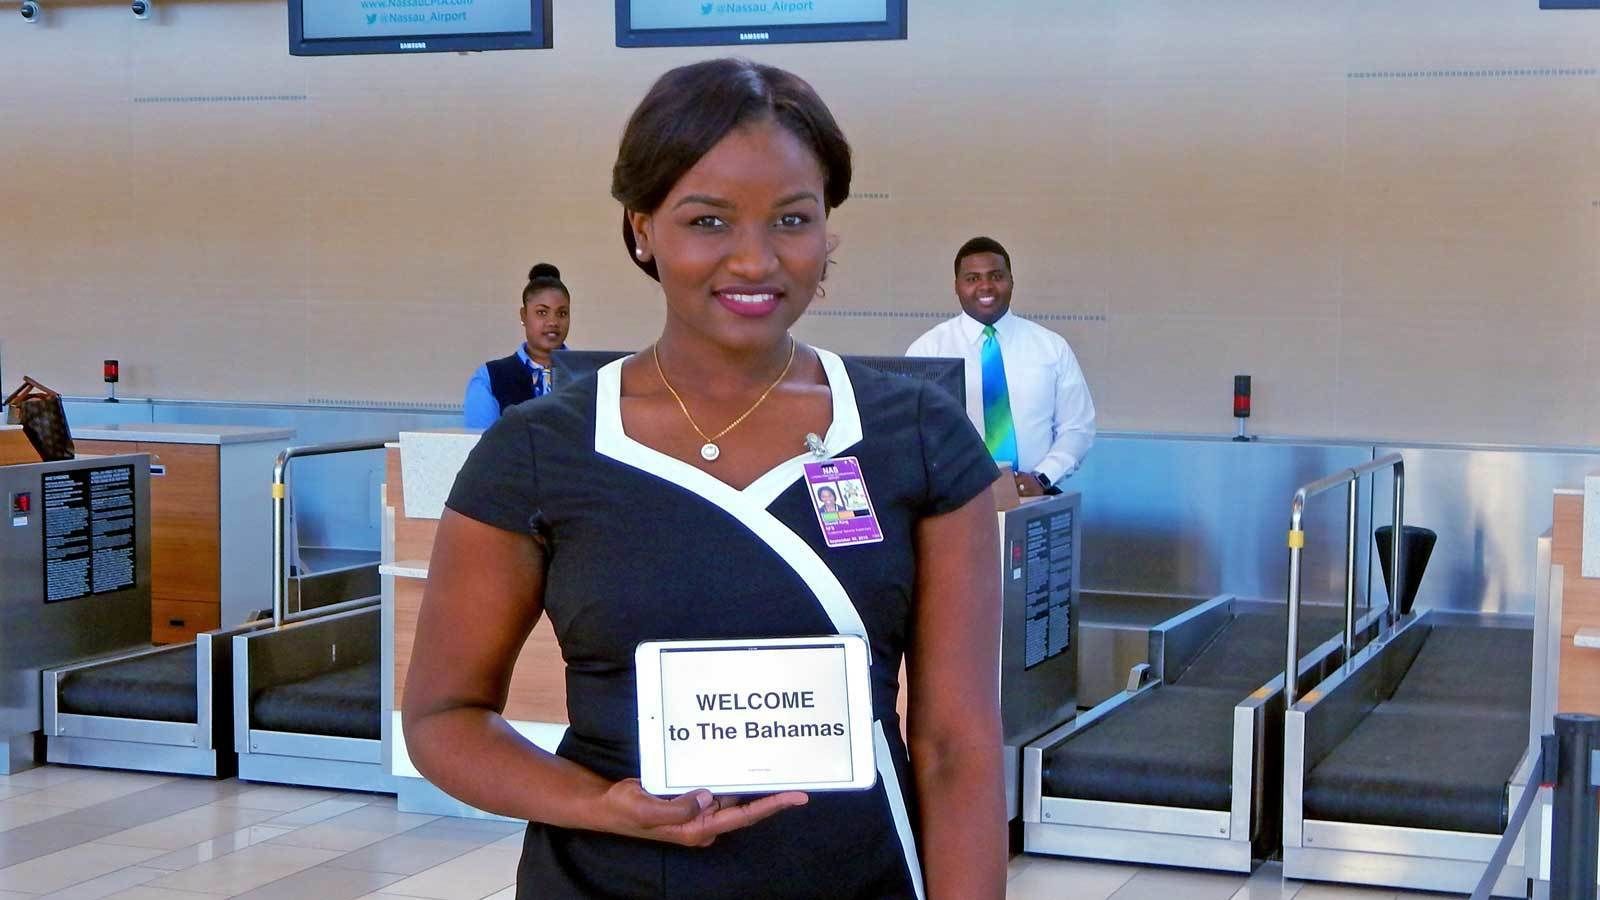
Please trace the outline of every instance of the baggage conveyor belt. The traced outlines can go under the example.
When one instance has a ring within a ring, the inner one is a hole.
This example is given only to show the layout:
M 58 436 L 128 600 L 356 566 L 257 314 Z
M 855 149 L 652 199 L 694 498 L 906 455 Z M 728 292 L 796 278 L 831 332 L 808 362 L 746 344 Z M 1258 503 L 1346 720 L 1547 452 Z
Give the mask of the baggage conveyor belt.
M 1304 790 L 1305 818 L 1454 831 L 1499 834 L 1507 826 L 1507 786 L 1527 748 L 1533 639 L 1528 629 L 1434 625 L 1391 697 L 1379 703 L 1307 775 Z
M 251 703 L 251 727 L 280 732 L 378 740 L 381 736 L 381 663 L 377 657 L 350 667 L 326 672 L 308 678 L 262 689 L 253 696 Z
M 59 687 L 59 711 L 71 714 L 169 722 L 197 722 L 198 706 L 195 680 L 197 649 L 195 644 L 189 643 L 138 656 L 118 660 L 99 667 L 72 671 L 62 676 Z
M 1043 782 L 1045 796 L 1218 810 L 1229 809 L 1233 760 L 1233 709 L 1242 699 L 1282 672 L 1286 610 L 1274 612 L 1240 612 L 1223 628 L 1176 679 L 1139 695 L 1113 714 L 1053 749 L 1044 759 Z M 1301 608 L 1301 646 L 1316 646 L 1339 632 L 1343 623 L 1342 609 L 1308 606 Z

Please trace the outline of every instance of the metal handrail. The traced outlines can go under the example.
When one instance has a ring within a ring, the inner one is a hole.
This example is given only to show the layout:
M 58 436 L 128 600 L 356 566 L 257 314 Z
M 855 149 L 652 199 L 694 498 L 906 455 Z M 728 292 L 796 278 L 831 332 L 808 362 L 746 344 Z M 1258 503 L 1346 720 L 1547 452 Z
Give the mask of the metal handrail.
M 1344 658 L 1347 662 L 1353 654 L 1354 635 L 1357 538 L 1357 513 L 1359 498 L 1359 479 L 1368 473 L 1387 468 L 1393 468 L 1394 478 L 1393 532 L 1391 540 L 1391 592 L 1386 620 L 1386 629 L 1394 627 L 1398 606 L 1396 598 L 1403 582 L 1404 569 L 1401 546 L 1404 492 L 1404 466 L 1401 453 L 1390 453 L 1359 466 L 1345 469 L 1300 487 L 1295 493 L 1291 505 L 1291 519 L 1288 541 L 1290 560 L 1288 591 L 1288 622 L 1286 646 L 1285 691 L 1286 707 L 1292 707 L 1297 697 L 1298 631 L 1301 596 L 1301 557 L 1305 542 L 1302 525 L 1305 506 L 1309 498 L 1347 484 L 1346 585 L 1344 641 Z
M 275 459 L 272 489 L 273 509 L 273 607 L 274 627 L 282 627 L 285 623 L 309 617 L 303 613 L 286 614 L 287 575 L 285 562 L 286 540 L 286 499 L 289 494 L 289 462 L 298 458 L 384 449 L 388 443 L 396 441 L 398 437 L 385 440 L 348 441 L 313 445 L 291 446 L 280 452 Z M 316 609 L 316 615 L 325 614 L 334 607 Z M 343 604 L 334 604 L 341 609 Z

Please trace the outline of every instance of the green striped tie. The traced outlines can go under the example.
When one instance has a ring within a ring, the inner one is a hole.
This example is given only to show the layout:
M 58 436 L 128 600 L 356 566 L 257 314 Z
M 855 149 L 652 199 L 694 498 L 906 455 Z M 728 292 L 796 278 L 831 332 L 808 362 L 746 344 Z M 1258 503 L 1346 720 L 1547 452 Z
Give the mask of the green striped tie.
M 1019 464 L 1015 428 L 1009 401 L 1009 395 L 1001 350 L 996 331 L 992 325 L 986 325 L 983 330 L 984 341 L 981 354 L 982 390 L 986 446 L 997 463 L 1009 463 L 1015 472 Z

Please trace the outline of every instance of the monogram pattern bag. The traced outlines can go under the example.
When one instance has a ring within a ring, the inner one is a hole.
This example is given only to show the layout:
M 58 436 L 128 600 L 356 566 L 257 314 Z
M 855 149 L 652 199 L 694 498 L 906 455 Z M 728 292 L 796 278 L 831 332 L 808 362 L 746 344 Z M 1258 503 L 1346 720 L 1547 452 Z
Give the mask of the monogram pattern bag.
M 74 459 L 75 447 L 69 431 L 61 396 L 30 377 L 24 377 L 24 384 L 4 400 L 10 423 L 22 425 L 25 435 L 43 460 L 48 462 Z

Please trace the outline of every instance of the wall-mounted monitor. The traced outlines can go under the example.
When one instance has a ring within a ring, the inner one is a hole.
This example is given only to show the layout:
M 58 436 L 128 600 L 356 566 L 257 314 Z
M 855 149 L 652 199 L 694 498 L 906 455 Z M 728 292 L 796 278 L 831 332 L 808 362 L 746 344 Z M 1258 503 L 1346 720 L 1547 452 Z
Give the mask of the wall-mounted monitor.
M 300 56 L 465 51 L 550 48 L 552 44 L 550 0 L 288 0 L 290 54 Z
M 751 44 L 906 39 L 907 0 L 616 0 L 617 47 L 738 45 Z

